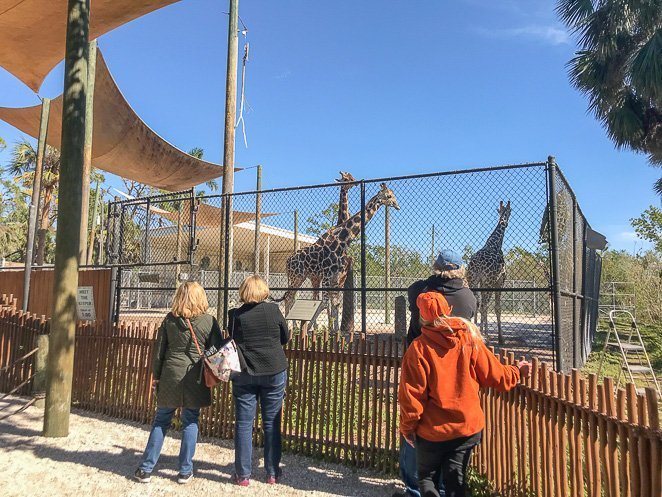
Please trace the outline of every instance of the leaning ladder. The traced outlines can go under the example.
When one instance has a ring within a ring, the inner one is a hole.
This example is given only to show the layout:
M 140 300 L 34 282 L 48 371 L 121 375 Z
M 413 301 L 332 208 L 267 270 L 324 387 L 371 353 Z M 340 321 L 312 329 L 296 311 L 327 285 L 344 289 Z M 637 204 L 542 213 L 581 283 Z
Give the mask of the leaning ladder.
M 626 310 L 617 309 L 609 311 L 609 328 L 605 342 L 599 368 L 599 374 L 602 374 L 606 354 L 607 350 L 618 350 L 620 354 L 620 370 L 616 388 L 620 385 L 621 379 L 627 376 L 632 383 L 636 383 L 635 379 L 649 386 L 653 387 L 657 390 L 658 396 L 662 397 L 662 392 L 644 345 L 637 323 L 632 313 Z M 627 337 L 624 341 L 619 334 L 616 318 L 620 314 L 630 319 L 630 327 L 629 332 L 620 332 L 623 334 L 627 333 Z

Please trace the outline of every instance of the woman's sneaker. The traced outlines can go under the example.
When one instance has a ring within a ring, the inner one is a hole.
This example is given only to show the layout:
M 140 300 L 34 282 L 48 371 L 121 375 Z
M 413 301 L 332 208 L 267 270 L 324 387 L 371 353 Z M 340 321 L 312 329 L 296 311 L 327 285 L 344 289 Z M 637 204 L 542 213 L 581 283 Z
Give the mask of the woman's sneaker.
M 276 475 L 274 476 L 271 475 L 267 476 L 266 484 L 277 484 L 282 475 L 282 470 L 278 470 Z
M 233 481 L 236 485 L 240 486 L 245 487 L 249 486 L 250 482 L 249 478 L 241 478 L 235 474 L 233 477 Z
M 148 473 L 140 469 L 137 469 L 134 474 L 134 478 L 138 481 L 142 483 L 149 483 L 151 479 L 151 473 Z
M 177 483 L 182 484 L 186 484 L 190 482 L 192 478 L 192 473 L 190 473 L 185 475 L 181 473 L 179 473 L 177 479 Z

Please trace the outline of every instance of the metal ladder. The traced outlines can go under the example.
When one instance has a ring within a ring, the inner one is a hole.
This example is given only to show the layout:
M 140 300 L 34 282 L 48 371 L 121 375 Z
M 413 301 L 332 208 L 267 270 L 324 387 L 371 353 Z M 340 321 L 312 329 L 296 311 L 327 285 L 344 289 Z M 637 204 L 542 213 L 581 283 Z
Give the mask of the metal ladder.
M 620 386 L 621 379 L 627 376 L 630 382 L 635 383 L 635 379 L 645 382 L 649 386 L 654 387 L 662 399 L 662 392 L 644 345 L 640 332 L 635 319 L 631 312 L 627 310 L 617 309 L 609 311 L 609 327 L 600 362 L 598 374 L 601 375 L 607 350 L 619 350 L 621 358 L 620 369 L 616 389 Z M 620 314 L 630 319 L 630 329 L 624 341 L 619 335 L 615 317 Z

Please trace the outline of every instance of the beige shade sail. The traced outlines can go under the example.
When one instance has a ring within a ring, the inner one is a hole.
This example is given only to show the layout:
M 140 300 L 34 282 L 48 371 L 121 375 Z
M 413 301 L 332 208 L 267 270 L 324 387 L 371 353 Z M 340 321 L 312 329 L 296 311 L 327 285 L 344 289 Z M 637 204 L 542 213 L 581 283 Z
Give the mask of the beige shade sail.
M 0 65 L 36 92 L 49 72 L 64 58 L 65 49 L 67 11 L 67 0 L 0 0 Z M 112 30 L 137 18 L 168 5 L 175 3 L 180 0 L 93 0 L 91 4 L 90 27 L 90 40 L 95 39 Z
M 195 225 L 201 227 L 217 227 L 221 225 L 222 213 L 222 209 L 205 203 L 200 203 L 195 216 Z M 235 225 L 256 220 L 255 212 L 232 211 L 233 225 Z M 174 222 L 178 221 L 179 215 L 177 212 L 173 212 L 158 208 L 150 207 L 151 210 L 161 216 Z M 190 216 L 188 210 L 183 210 L 181 216 L 181 223 L 184 225 L 190 225 Z M 277 215 L 276 213 L 260 213 L 260 219 L 271 217 Z
M 224 172 L 221 166 L 193 157 L 170 144 L 148 127 L 133 110 L 115 83 L 99 50 L 97 59 L 94 101 L 94 125 L 92 155 L 92 166 L 120 176 L 169 191 L 180 191 L 221 176 Z M 17 108 L 0 107 L 0 118 L 30 136 L 37 137 L 39 132 L 41 105 L 31 107 Z M 47 143 L 59 149 L 61 141 L 62 109 L 62 95 L 51 101 Z

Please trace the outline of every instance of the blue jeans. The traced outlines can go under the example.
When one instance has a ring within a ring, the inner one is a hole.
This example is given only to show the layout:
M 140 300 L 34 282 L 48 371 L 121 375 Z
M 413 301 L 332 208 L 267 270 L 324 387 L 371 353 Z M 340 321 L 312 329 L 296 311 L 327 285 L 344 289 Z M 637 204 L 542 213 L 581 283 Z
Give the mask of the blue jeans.
M 162 448 L 165 436 L 171 424 L 176 408 L 158 408 L 153 422 L 148 441 L 143 457 L 142 462 L 139 468 L 147 473 L 151 473 L 159 458 Z M 186 475 L 193 473 L 193 466 L 192 461 L 195 451 L 198 434 L 198 421 L 200 409 L 182 408 L 181 417 L 183 426 L 179 457 L 179 473 Z
M 260 400 L 264 437 L 264 451 L 265 469 L 268 476 L 278 477 L 280 473 L 281 449 L 281 424 L 283 397 L 288 373 L 284 371 L 275 375 L 255 376 L 242 372 L 233 379 L 233 394 L 235 402 L 235 474 L 241 478 L 250 478 L 252 468 L 252 434 L 258 398 Z
M 421 497 L 419 486 L 417 463 L 416 448 L 407 443 L 401 435 L 399 458 L 400 473 L 401 479 L 405 487 L 405 492 L 408 496 L 417 497 Z M 445 496 L 442 479 L 440 476 L 437 487 L 440 491 L 440 496 Z

